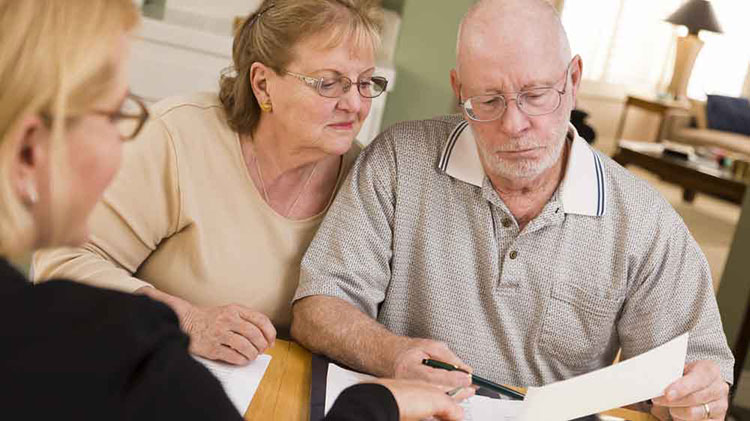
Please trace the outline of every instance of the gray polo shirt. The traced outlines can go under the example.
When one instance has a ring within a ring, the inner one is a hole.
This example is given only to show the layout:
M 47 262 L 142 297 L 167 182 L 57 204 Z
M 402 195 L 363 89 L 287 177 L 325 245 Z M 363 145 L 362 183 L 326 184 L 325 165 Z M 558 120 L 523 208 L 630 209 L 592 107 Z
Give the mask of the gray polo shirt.
M 733 357 L 726 343 L 706 259 L 675 210 L 647 184 L 592 148 L 570 128 L 568 138 L 570 153 L 563 181 L 542 212 L 519 233 L 518 223 L 492 187 L 482 168 L 471 129 L 459 115 L 398 124 L 384 132 L 360 155 L 302 261 L 300 284 L 294 300 L 313 295 L 329 295 L 347 300 L 397 334 L 444 341 L 479 374 L 504 384 L 536 387 L 610 365 L 620 347 L 625 359 L 641 354 L 689 330 L 688 360 L 710 359 L 718 363 L 725 381 L 732 383 Z

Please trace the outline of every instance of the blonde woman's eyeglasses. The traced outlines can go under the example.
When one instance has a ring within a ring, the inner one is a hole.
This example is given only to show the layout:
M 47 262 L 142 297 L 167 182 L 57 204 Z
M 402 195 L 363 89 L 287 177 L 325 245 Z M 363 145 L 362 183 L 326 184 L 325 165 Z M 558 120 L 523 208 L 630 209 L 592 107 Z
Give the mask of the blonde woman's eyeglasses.
M 115 126 L 119 133 L 122 140 L 125 141 L 134 139 L 139 133 L 145 124 L 149 117 L 149 113 L 145 104 L 141 98 L 132 94 L 128 94 L 119 109 L 115 111 L 107 111 L 97 110 L 93 113 L 108 117 Z

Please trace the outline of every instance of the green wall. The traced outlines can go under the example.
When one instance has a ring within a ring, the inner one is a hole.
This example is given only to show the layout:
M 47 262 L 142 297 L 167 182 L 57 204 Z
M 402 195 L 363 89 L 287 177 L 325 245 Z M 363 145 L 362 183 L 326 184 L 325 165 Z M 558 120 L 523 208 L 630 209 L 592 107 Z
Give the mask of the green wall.
M 403 6 L 406 0 L 383 0 L 382 3 L 383 7 L 397 12 L 397 13 L 402 14 L 403 12 Z
M 384 129 L 398 121 L 420 119 L 455 112 L 455 101 L 450 85 L 450 70 L 455 66 L 455 49 L 456 37 L 459 21 L 474 0 L 411 0 L 391 1 L 385 0 L 384 5 L 394 9 L 398 2 L 402 5 L 402 20 L 395 57 L 395 63 L 397 71 L 395 89 L 388 95 L 382 127 Z
M 742 320 L 747 307 L 750 294 L 750 249 L 750 193 L 745 195 L 740 218 L 738 223 L 719 287 L 717 298 L 722 320 L 729 345 L 733 348 L 738 336 Z M 745 365 L 745 369 L 750 369 L 750 360 Z

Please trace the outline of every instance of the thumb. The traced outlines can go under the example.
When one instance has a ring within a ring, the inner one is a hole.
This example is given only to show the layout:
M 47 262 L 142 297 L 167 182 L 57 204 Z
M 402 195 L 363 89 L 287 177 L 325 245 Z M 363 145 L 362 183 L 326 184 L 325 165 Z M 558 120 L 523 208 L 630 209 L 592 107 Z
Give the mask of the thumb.
M 669 412 L 669 408 L 661 406 L 655 405 L 651 407 L 651 414 L 655 417 L 661 421 L 670 421 L 671 417 Z

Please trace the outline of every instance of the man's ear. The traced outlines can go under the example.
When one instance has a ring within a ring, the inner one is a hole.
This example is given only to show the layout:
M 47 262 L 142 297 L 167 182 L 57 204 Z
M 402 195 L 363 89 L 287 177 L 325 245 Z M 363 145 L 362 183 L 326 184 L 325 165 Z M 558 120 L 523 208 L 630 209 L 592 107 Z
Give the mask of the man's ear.
M 48 165 L 49 130 L 39 116 L 29 115 L 22 118 L 5 140 L 10 143 L 12 151 L 12 159 L 10 163 L 10 175 L 12 184 L 18 196 L 27 203 L 36 201 L 39 189 L 38 183 L 43 178 L 42 174 Z
M 574 105 L 577 100 L 577 94 L 579 90 L 582 79 L 582 74 L 583 66 L 581 56 L 577 55 L 573 58 L 573 62 L 571 65 L 571 91 Z
M 456 98 L 457 102 L 461 102 L 461 94 L 460 92 L 461 88 L 458 73 L 455 68 L 451 70 L 450 75 L 452 89 Z

